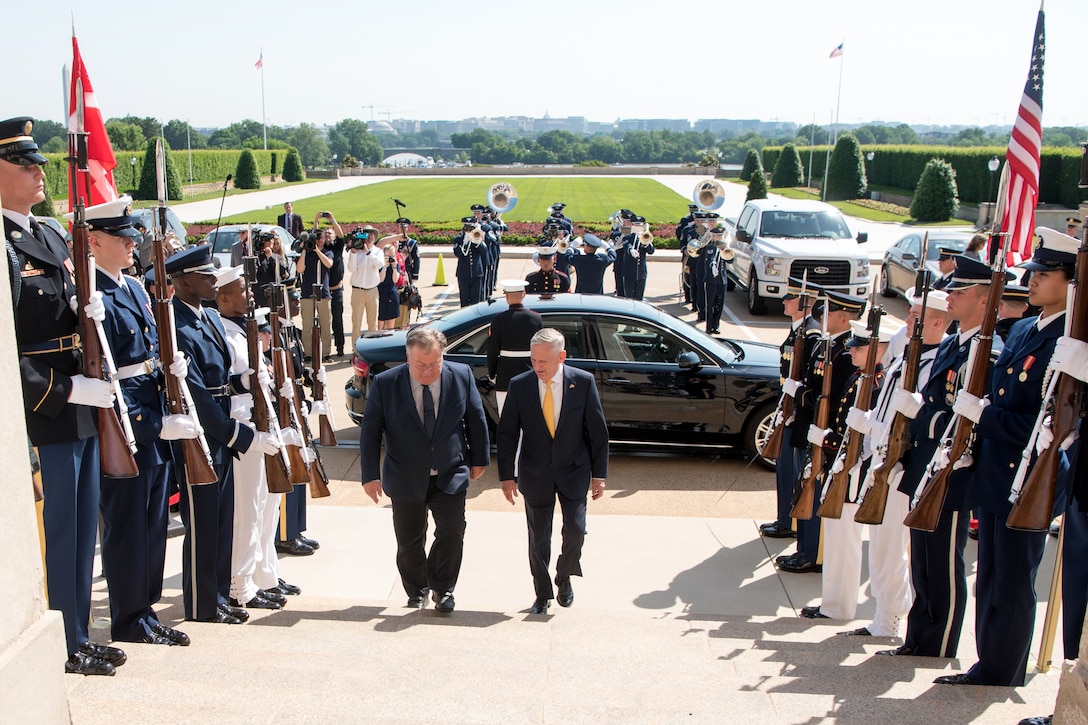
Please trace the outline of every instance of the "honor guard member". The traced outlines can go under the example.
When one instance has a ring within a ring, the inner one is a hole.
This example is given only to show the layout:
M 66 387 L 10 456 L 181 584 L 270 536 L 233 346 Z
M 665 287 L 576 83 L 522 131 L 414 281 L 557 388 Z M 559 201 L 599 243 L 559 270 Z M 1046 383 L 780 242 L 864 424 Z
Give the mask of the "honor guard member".
M 856 370 L 845 345 L 849 337 L 850 321 L 857 318 L 866 306 L 864 299 L 825 289 L 822 293 L 826 328 L 829 336 L 830 351 L 824 354 L 825 341 L 821 338 L 815 345 L 806 365 L 802 382 L 787 378 L 783 385 L 783 390 L 794 397 L 796 420 L 791 436 L 791 445 L 801 448 L 811 445 L 822 445 L 811 440 L 810 429 L 820 430 L 814 426 L 819 398 L 822 393 L 824 376 L 830 364 L 832 377 L 830 399 L 833 405 L 842 398 L 849 378 Z M 821 572 L 818 556 L 821 524 L 813 506 L 813 518 L 806 520 L 798 519 L 797 550 L 793 555 L 779 557 L 778 566 L 783 570 L 796 573 Z M 833 452 L 824 451 L 825 471 L 830 468 Z M 802 469 L 798 476 L 805 475 Z
M 696 212 L 689 233 L 688 244 L 696 242 L 689 247 L 686 246 L 687 256 L 686 267 L 688 282 L 692 292 L 692 307 L 697 315 L 696 322 L 705 322 L 705 314 L 706 308 L 705 295 L 703 253 L 705 246 L 699 242 L 701 236 L 709 229 L 707 212 Z
M 544 225 L 543 234 L 539 241 L 539 247 L 548 247 L 556 249 L 555 262 L 555 268 L 562 273 L 569 276 L 570 259 L 573 257 L 574 251 L 569 245 L 569 236 L 567 232 L 557 220 L 549 219 Z M 568 247 L 564 250 L 559 250 L 559 244 L 565 240 L 568 242 Z
M 676 226 L 675 235 L 681 250 L 681 292 L 684 298 L 684 304 L 691 304 L 693 299 L 692 291 L 689 284 L 689 277 L 687 264 L 688 256 L 687 244 L 691 230 L 694 225 L 694 215 L 700 208 L 695 204 L 688 204 L 688 214 L 680 219 Z
M 957 393 L 964 383 L 971 347 L 980 330 L 991 282 L 991 270 L 985 263 L 958 254 L 954 259 L 955 268 L 947 288 L 947 319 L 958 324 L 957 332 L 949 335 L 941 342 L 929 370 L 927 382 L 915 392 L 900 389 L 894 392 L 890 406 L 912 420 L 910 431 L 911 444 L 903 459 L 904 471 L 898 490 L 912 499 L 919 491 L 928 467 L 939 449 L 954 418 L 952 407 Z M 936 657 L 956 657 L 967 597 L 964 551 L 970 515 L 967 498 L 973 475 L 971 468 L 962 467 L 951 470 L 948 480 L 948 490 L 935 531 L 929 532 L 914 529 L 910 530 L 911 576 L 916 597 L 908 615 L 904 645 L 882 654 Z M 991 358 L 1002 348 L 999 339 L 992 342 Z
M 38 223 L 31 215 L 31 207 L 45 199 L 43 165 L 48 163 L 32 137 L 33 119 L 22 117 L 0 121 L 0 186 L 11 281 L 22 390 L 29 440 L 38 450 L 44 494 L 43 511 L 46 576 L 49 606 L 62 613 L 68 654 L 65 672 L 89 675 L 111 675 L 126 659 L 123 650 L 89 643 L 92 568 L 98 519 L 100 468 L 95 409 L 114 406 L 111 384 L 78 373 L 80 343 L 77 331 L 84 312 L 76 313 L 74 265 L 64 239 L 47 225 Z M 100 298 L 87 306 L 87 314 L 105 316 Z
M 1004 289 L 998 311 L 998 320 L 995 327 L 995 336 L 999 337 L 1004 343 L 1007 339 L 1008 334 L 1013 324 L 1022 319 L 1028 308 L 1028 288 L 1021 285 L 1008 284 Z
M 538 271 L 530 274 L 526 277 L 527 287 L 526 292 L 530 294 L 538 294 L 544 296 L 551 296 L 558 293 L 568 292 L 570 288 L 570 281 L 568 276 L 555 269 L 555 258 L 557 251 L 554 247 L 541 247 L 534 256 L 540 267 Z
M 609 240 L 613 249 L 618 252 L 613 267 L 615 283 L 615 295 L 622 298 L 628 296 L 624 288 L 624 268 L 626 263 L 627 255 L 623 253 L 622 244 L 623 237 L 630 233 L 631 226 L 630 222 L 634 215 L 630 210 L 622 209 L 612 216 L 612 229 L 609 236 Z
M 576 280 L 575 293 L 604 295 L 604 276 L 608 267 L 616 261 L 616 252 L 595 235 L 587 233 L 584 238 L 583 248 L 574 250 L 573 255 L 570 259 L 570 265 L 576 272 Z
M 710 240 L 701 253 L 703 264 L 704 295 L 706 302 L 706 333 L 711 334 L 719 334 L 720 320 L 724 307 L 727 282 L 727 266 L 733 257 L 730 249 L 727 254 L 725 244 L 725 228 L 720 226 L 716 226 L 709 230 Z
M 808 618 L 854 619 L 856 613 L 861 571 L 861 525 L 853 521 L 857 510 L 862 468 L 866 464 L 859 454 L 859 461 L 848 474 L 850 478 L 839 518 L 829 518 L 822 523 L 824 543 L 821 601 L 820 605 L 802 607 L 801 616 Z M 879 356 L 887 350 L 892 335 L 885 324 L 881 326 L 879 339 L 874 341 L 865 322 L 850 320 L 852 333 L 845 344 L 855 370 L 847 382 L 845 393 L 832 406 L 834 412 L 829 428 L 810 430 L 810 440 L 819 439 L 831 461 L 823 488 L 827 490 L 831 478 L 843 470 L 843 446 L 847 439 L 849 412 L 856 408 L 862 376 L 870 345 L 879 344 Z M 867 410 L 875 405 L 884 381 L 884 372 L 879 357 L 873 375 L 873 386 Z M 849 437 L 864 435 L 852 430 Z
M 488 376 L 495 384 L 497 410 L 500 416 L 504 405 L 509 382 L 511 378 L 532 368 L 530 360 L 530 341 L 535 333 L 543 327 L 541 314 L 525 307 L 523 303 L 527 284 L 525 280 L 510 279 L 500 282 L 509 308 L 496 316 L 490 324 L 488 347 Z
M 1076 217 L 1070 217 L 1066 219 L 1066 235 L 1080 241 L 1081 237 L 1080 231 L 1081 227 L 1081 221 Z
M 207 442 L 218 481 L 212 484 L 191 486 L 186 484 L 182 456 L 174 455 L 181 485 L 181 515 L 185 530 L 182 564 L 183 605 L 187 620 L 237 624 L 248 618 L 247 612 L 229 605 L 234 506 L 233 457 L 254 447 L 267 454 L 277 453 L 281 444 L 271 434 L 258 432 L 230 416 L 230 396 L 247 392 L 250 386 L 267 377 L 267 370 L 232 376 L 230 354 L 219 313 L 202 305 L 215 299 L 215 268 L 212 263 L 210 245 L 204 244 L 177 253 L 167 260 L 166 270 L 174 282 L 175 295 L 172 301 L 176 328 L 177 346 L 189 361 L 188 376 L 189 387 Z
M 462 217 L 462 232 L 454 238 L 453 247 L 457 263 L 455 275 L 458 281 L 460 306 L 464 307 L 481 302 L 487 251 L 482 232 L 474 216 Z M 478 231 L 482 237 L 479 242 L 473 242 L 470 235 Z
M 551 205 L 549 208 L 550 219 L 555 220 L 569 235 L 573 235 L 573 223 L 571 219 L 565 215 L 564 211 L 566 206 L 564 203 L 558 202 Z
M 143 237 L 132 225 L 130 196 L 122 196 L 117 200 L 85 209 L 89 243 L 97 265 L 96 286 L 102 295 L 106 313 L 103 328 L 117 368 L 116 379 L 120 382 L 137 448 L 134 456 L 140 472 L 134 479 L 103 479 L 101 483 L 102 566 L 108 586 L 112 640 L 167 645 L 189 645 L 188 636 L 161 623 L 152 607 L 161 599 L 169 518 L 167 500 L 168 478 L 171 470 L 169 440 L 198 437 L 198 422 L 188 415 L 166 415 L 163 393 L 164 379 L 159 365 L 158 334 L 150 300 L 137 280 L 122 273 L 131 266 L 135 247 Z M 170 367 L 170 374 L 184 380 L 188 369 L 183 355 L 179 352 Z
M 804 464 L 805 448 L 792 445 L 792 432 L 796 417 L 795 413 L 784 423 L 781 455 L 776 461 L 777 521 L 760 524 L 761 535 L 773 538 L 788 538 L 796 536 L 790 515 L 793 491 Z M 783 298 L 784 313 L 791 318 L 791 326 L 786 338 L 780 346 L 780 374 L 782 382 L 789 378 L 793 359 L 794 344 L 798 335 L 804 336 L 801 366 L 803 371 L 820 335 L 820 323 L 799 306 L 802 289 L 802 281 L 790 277 L 787 291 Z M 810 284 L 806 289 L 809 299 L 820 291 L 818 287 Z
M 643 301 L 647 277 L 647 256 L 655 252 L 653 241 L 645 242 L 639 237 L 646 229 L 645 217 L 637 216 L 632 220 L 631 233 L 623 238 L 623 250 L 617 253 L 625 256 L 623 273 L 625 297 Z
M 487 235 L 486 240 L 489 256 L 489 264 L 485 274 L 484 291 L 484 297 L 489 297 L 496 290 L 498 268 L 501 257 L 501 235 L 507 225 L 493 219 L 493 212 L 489 207 L 485 207 L 483 214 L 483 220 L 482 227 Z
M 1042 406 L 1046 373 L 1058 338 L 1064 334 L 1068 285 L 1074 274 L 1078 241 L 1059 232 L 1040 227 L 1035 230 L 1043 239 L 1030 261 L 1021 265 L 1033 272 L 1029 285 L 1029 302 L 1041 309 L 1040 316 L 1019 321 L 1011 328 L 1007 342 L 994 364 L 988 395 L 980 399 L 960 390 L 953 407 L 956 413 L 973 421 L 979 444 L 971 498 L 977 505 L 979 523 L 975 637 L 979 659 L 967 672 L 936 678 L 936 684 L 970 684 L 1018 687 L 1024 684 L 1036 609 L 1035 579 L 1044 551 L 1047 533 L 1011 529 L 1006 524 L 1011 507 L 1009 498 L 1014 478 Z M 1056 514 L 1065 507 L 1065 492 L 1059 490 L 1055 496 Z
M 952 247 L 939 246 L 938 249 L 938 268 L 941 275 L 932 283 L 932 289 L 941 290 L 946 288 L 950 282 L 952 275 L 956 268 L 955 257 L 959 255 L 960 251 Z

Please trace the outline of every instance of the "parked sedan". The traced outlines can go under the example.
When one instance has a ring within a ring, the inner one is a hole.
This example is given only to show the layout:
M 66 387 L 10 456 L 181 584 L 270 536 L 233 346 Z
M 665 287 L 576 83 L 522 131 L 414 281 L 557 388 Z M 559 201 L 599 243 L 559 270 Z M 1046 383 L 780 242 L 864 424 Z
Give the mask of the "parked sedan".
M 560 330 L 566 338 L 567 363 L 594 374 L 613 443 L 671 449 L 737 449 L 749 457 L 755 455 L 765 440 L 779 395 L 779 349 L 773 345 L 713 337 L 645 303 L 612 297 L 565 294 L 547 300 L 531 294 L 525 304 L 543 315 L 545 326 Z M 487 376 L 487 347 L 491 319 L 508 308 L 504 300 L 485 301 L 424 323 L 441 329 L 449 341 L 444 358 L 471 365 L 492 426 L 498 419 L 494 388 Z M 376 374 L 405 362 L 405 331 L 370 333 L 357 339 L 353 361 L 355 374 L 346 386 L 348 412 L 357 424 L 364 413 L 369 380 Z M 766 467 L 773 467 L 773 461 L 759 459 Z
M 924 232 L 911 232 L 886 250 L 880 274 L 879 290 L 884 297 L 904 296 L 907 290 L 914 287 L 918 270 Z M 929 234 L 926 256 L 926 264 L 934 280 L 941 276 L 937 263 L 940 247 L 948 247 L 962 252 L 974 234 L 965 232 L 943 231 Z

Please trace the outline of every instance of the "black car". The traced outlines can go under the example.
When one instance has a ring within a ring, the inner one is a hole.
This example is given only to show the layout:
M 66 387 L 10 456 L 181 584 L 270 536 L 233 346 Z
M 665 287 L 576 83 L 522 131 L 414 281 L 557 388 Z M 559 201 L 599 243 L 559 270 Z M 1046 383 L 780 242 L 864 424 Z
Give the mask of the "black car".
M 643 302 L 606 296 L 565 294 L 549 299 L 528 295 L 525 305 L 542 314 L 545 326 L 560 330 L 566 338 L 567 363 L 595 374 L 612 443 L 675 449 L 733 448 L 755 456 L 767 434 L 780 391 L 778 348 L 773 345 L 713 337 Z M 499 419 L 492 386 L 487 377 L 487 349 L 491 319 L 508 308 L 501 299 L 482 302 L 424 323 L 441 329 L 449 341 L 444 358 L 472 366 L 492 426 Z M 405 362 L 405 330 L 365 334 L 356 341 L 353 363 L 355 374 L 346 386 L 347 408 L 357 424 L 364 413 L 369 377 Z M 759 459 L 769 468 L 774 461 Z
M 919 259 L 924 236 L 924 232 L 913 232 L 903 237 L 885 252 L 880 275 L 879 290 L 884 297 L 904 296 L 907 290 L 914 287 L 919 267 Z M 972 233 L 949 231 L 929 234 L 926 255 L 926 264 L 934 280 L 941 276 L 937 263 L 940 247 L 951 248 L 961 252 L 966 248 L 973 235 Z

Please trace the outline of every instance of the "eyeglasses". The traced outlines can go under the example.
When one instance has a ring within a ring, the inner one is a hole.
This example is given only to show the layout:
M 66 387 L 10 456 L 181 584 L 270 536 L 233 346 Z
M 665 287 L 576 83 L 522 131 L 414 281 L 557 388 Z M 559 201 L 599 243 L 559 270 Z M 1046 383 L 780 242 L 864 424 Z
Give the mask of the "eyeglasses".
M 416 361 L 409 361 L 409 365 L 414 368 L 421 371 L 435 371 L 441 368 L 442 364 L 442 360 L 441 359 L 433 363 L 423 363 Z

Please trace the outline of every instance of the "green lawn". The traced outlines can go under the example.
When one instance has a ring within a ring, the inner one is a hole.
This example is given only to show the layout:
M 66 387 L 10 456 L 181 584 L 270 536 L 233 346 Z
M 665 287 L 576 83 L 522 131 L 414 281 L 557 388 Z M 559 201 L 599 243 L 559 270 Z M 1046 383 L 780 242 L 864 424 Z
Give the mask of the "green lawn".
M 566 203 L 565 214 L 576 222 L 606 222 L 611 214 L 621 208 L 627 208 L 646 217 L 650 224 L 674 223 L 686 213 L 688 200 L 652 179 L 553 177 L 544 178 L 522 177 L 481 177 L 467 179 L 433 178 L 397 179 L 310 199 L 301 199 L 294 204 L 294 209 L 308 224 L 320 210 L 331 210 L 340 223 L 395 221 L 397 211 L 390 197 L 398 198 L 408 206 L 402 212 L 414 222 L 450 223 L 470 214 L 470 204 L 486 203 L 486 194 L 491 185 L 499 181 L 506 181 L 515 185 L 519 200 L 515 209 L 503 216 L 506 221 L 540 222 L 548 216 L 547 207 L 556 202 Z M 249 212 L 225 218 L 224 223 L 273 223 L 282 210 L 279 206 L 266 210 Z
M 955 218 L 945 222 L 929 222 L 923 223 L 912 220 L 909 216 L 872 208 L 848 201 L 833 201 L 828 203 L 842 211 L 845 215 L 877 222 L 894 222 L 914 225 L 929 226 L 972 226 L 971 222 Z M 788 188 L 771 188 L 771 193 L 794 199 L 800 199 L 819 200 L 818 195 L 800 189 Z

